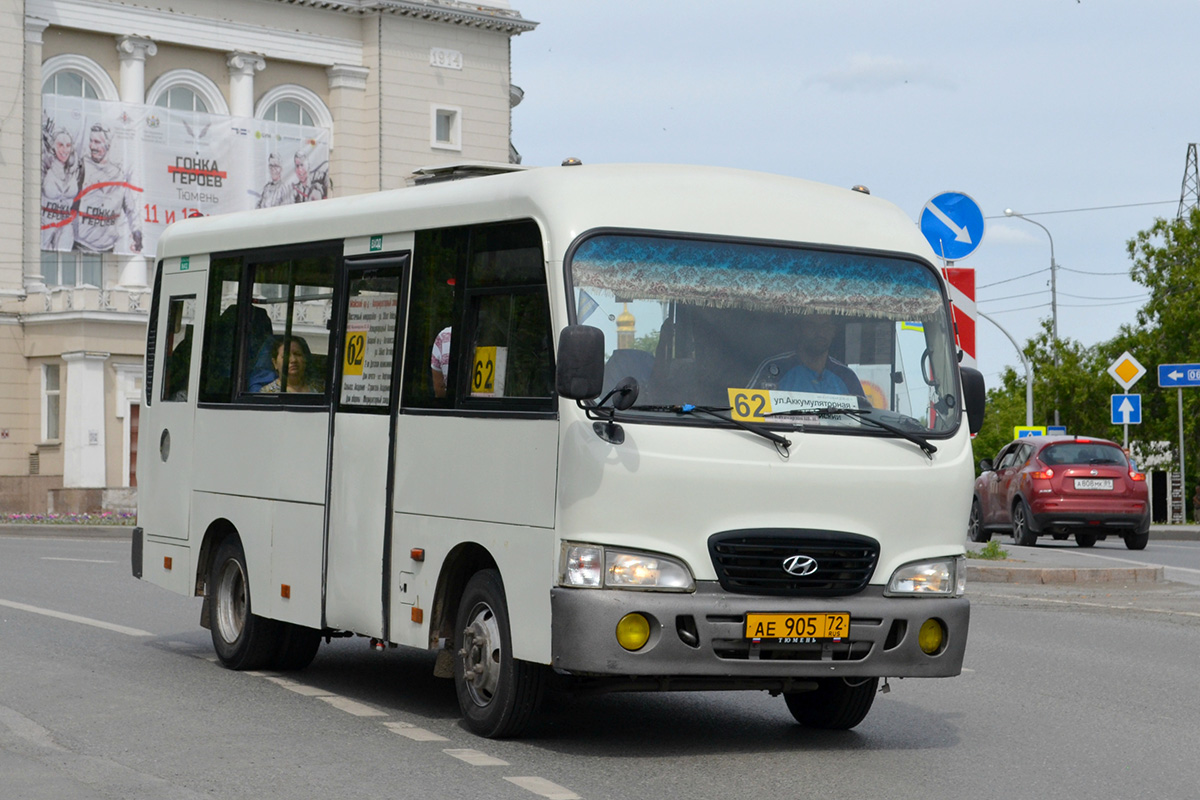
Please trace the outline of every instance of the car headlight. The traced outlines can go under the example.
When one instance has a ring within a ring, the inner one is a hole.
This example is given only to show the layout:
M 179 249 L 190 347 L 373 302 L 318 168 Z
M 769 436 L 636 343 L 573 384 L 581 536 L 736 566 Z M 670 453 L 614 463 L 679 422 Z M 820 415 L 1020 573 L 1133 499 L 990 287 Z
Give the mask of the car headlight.
M 580 588 L 602 588 L 689 592 L 694 590 L 694 580 L 688 567 L 680 560 L 659 554 L 613 549 L 600 546 L 566 542 L 562 545 L 559 574 L 559 585 Z
M 911 595 L 962 596 L 965 592 L 966 570 L 964 557 L 958 556 L 909 563 L 898 568 L 893 574 L 885 591 L 885 596 Z

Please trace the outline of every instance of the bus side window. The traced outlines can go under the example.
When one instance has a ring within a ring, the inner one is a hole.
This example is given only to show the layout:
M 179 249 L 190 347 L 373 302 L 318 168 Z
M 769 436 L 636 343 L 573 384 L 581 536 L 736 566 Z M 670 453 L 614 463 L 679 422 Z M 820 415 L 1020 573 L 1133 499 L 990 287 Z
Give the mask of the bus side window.
M 549 398 L 552 393 L 553 379 L 552 354 L 548 301 L 545 288 L 530 291 L 481 295 L 473 298 L 469 311 L 475 334 L 472 344 L 469 395 L 474 398 Z
M 230 402 L 232 393 L 232 375 L 235 351 L 234 347 L 237 331 L 236 317 L 238 305 L 242 262 L 241 257 L 222 257 L 211 260 L 207 308 L 201 360 L 201 382 L 199 396 L 201 402 Z
M 169 302 L 165 347 L 164 352 L 166 359 L 161 399 L 170 402 L 178 402 L 187 401 L 189 394 L 189 379 L 193 345 L 193 333 L 195 326 L 195 314 L 196 298 L 194 294 L 180 297 L 172 297 Z

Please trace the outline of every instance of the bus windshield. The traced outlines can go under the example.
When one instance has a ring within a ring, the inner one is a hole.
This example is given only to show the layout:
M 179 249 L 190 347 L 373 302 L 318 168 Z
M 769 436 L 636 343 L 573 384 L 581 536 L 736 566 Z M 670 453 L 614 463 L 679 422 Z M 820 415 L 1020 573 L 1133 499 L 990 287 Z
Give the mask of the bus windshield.
M 864 425 L 863 411 L 928 434 L 949 434 L 960 422 L 953 337 L 943 293 L 934 268 L 915 259 L 772 244 L 707 240 L 636 234 L 604 233 L 586 239 L 573 251 L 566 266 L 578 323 L 600 327 L 606 338 L 605 392 L 630 375 L 639 382 L 639 398 L 632 412 L 666 416 L 686 405 L 723 410 L 741 418 L 772 423 L 879 432 L 879 427 Z M 836 408 L 855 409 L 855 414 L 830 414 Z

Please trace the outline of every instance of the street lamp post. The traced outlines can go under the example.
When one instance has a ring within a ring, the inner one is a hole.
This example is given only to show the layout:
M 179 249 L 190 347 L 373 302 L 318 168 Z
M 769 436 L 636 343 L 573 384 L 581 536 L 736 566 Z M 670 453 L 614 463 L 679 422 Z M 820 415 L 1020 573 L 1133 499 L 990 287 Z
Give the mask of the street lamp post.
M 1054 250 L 1054 242 L 1049 230 L 1042 224 L 1010 208 L 1005 210 L 1005 215 L 1011 217 L 1017 217 L 1040 228 L 1047 234 L 1050 244 L 1051 303 L 1052 311 L 1052 353 L 1055 366 L 1059 366 L 1058 339 L 1057 298 L 1056 283 L 1056 264 Z M 1054 423 L 1057 427 L 1060 422 L 1057 396 L 1055 396 Z

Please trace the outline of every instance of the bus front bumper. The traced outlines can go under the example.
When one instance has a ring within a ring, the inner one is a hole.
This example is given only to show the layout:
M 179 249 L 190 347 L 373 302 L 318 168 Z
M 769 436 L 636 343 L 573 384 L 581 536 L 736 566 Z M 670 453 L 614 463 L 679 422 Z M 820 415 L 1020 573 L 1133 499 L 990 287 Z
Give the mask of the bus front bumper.
M 884 597 L 881 586 L 870 586 L 858 595 L 829 598 L 738 595 L 725 592 L 717 582 L 698 582 L 695 593 L 676 593 L 556 588 L 552 590 L 552 665 L 557 671 L 577 676 L 680 679 L 678 688 L 720 688 L 722 684 L 787 688 L 789 680 L 836 676 L 857 677 L 946 677 L 960 674 L 967 638 L 970 604 L 964 597 Z M 745 637 L 745 619 L 748 612 L 811 614 L 839 612 L 850 613 L 849 635 L 842 639 L 754 639 Z M 617 641 L 617 623 L 628 614 L 641 614 L 650 624 L 649 640 L 636 651 L 627 650 Z M 940 622 L 945 634 L 941 647 L 931 655 L 923 651 L 917 639 L 922 625 L 931 619 Z

